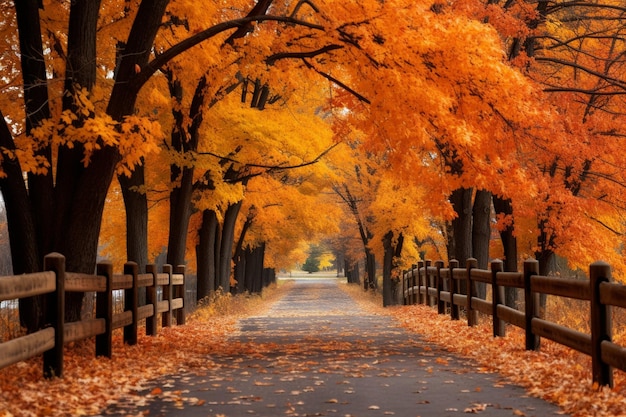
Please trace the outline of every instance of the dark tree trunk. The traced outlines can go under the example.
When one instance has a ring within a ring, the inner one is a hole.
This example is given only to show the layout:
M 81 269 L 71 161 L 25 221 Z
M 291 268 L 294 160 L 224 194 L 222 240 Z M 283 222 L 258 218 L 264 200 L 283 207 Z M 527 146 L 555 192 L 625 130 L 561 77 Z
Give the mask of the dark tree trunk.
M 250 247 L 242 248 L 241 252 L 235 257 L 234 272 L 233 272 L 236 285 L 231 287 L 231 293 L 243 293 L 250 287 L 250 282 L 247 282 L 248 276 L 246 272 L 248 267 Z
M 517 272 L 518 266 L 517 242 L 514 233 L 513 210 L 511 199 L 505 199 L 494 195 L 493 198 L 494 209 L 496 214 L 509 217 L 511 219 L 504 229 L 500 231 L 500 237 L 502 242 L 504 255 L 503 266 L 505 272 Z M 517 299 L 517 289 L 508 286 L 505 290 L 505 304 L 510 307 L 516 307 Z
M 172 265 L 181 265 L 185 264 L 185 259 L 186 245 L 190 218 L 192 210 L 191 200 L 193 192 L 193 169 L 189 168 L 183 168 L 180 183 L 180 187 L 175 187 L 170 194 L 170 227 L 168 239 L 168 249 L 167 262 Z
M 358 262 L 353 260 L 347 256 L 344 256 L 344 269 L 346 278 L 348 283 L 353 284 L 360 284 L 360 280 L 359 267 Z
M 229 205 L 224 215 L 224 220 L 222 230 L 220 246 L 219 269 L 219 284 L 225 292 L 230 291 L 230 284 L 231 266 L 233 254 L 234 242 L 234 237 L 236 222 L 238 216 L 242 205 L 241 201 L 231 205 Z
M 179 184 L 174 187 L 170 195 L 170 225 L 168 241 L 168 249 L 167 262 L 172 265 L 181 265 L 185 263 L 185 255 L 189 221 L 192 210 L 193 181 L 194 167 L 181 167 L 173 164 L 170 168 L 172 184 Z M 199 131 L 203 118 L 202 110 L 204 106 L 207 82 L 207 77 L 201 77 L 197 85 L 189 110 L 189 119 L 193 121 L 186 131 L 185 121 L 180 108 L 183 98 L 183 91 L 182 86 L 178 80 L 174 78 L 172 74 L 168 73 L 169 90 L 173 100 L 179 104 L 172 109 L 175 125 L 172 130 L 171 139 L 173 149 L 183 154 L 197 150 L 199 138 Z
M 398 276 L 394 276 L 394 270 L 397 266 L 396 260 L 400 257 L 403 243 L 403 237 L 401 233 L 397 241 L 394 246 L 393 236 L 393 232 L 389 231 L 383 238 L 384 257 L 383 264 L 383 306 L 385 307 L 393 305 L 397 305 L 399 301 L 397 296 L 398 294 L 399 281 Z
M 233 250 L 234 254 L 233 257 L 235 272 L 235 279 L 237 282 L 237 292 L 251 291 L 250 283 L 246 281 L 244 284 L 244 279 L 250 279 L 246 272 L 248 268 L 247 264 L 250 262 L 250 246 L 245 250 L 244 245 L 245 237 L 254 220 L 256 210 L 253 205 L 249 210 L 246 220 L 243 225 L 242 229 Z M 245 265 L 238 265 L 243 262 Z
M 253 248 L 247 247 L 244 252 L 245 264 L 245 275 L 244 279 L 245 285 L 244 291 L 252 293 L 259 293 L 262 291 L 263 277 L 263 269 L 265 246 L 264 244 Z
M 199 243 L 196 248 L 197 266 L 197 300 L 210 296 L 216 290 L 215 283 L 215 249 L 217 225 L 217 217 L 215 212 L 211 210 L 204 210 L 202 214 L 202 225 L 199 231 Z
M 364 290 L 374 290 L 378 288 L 378 285 L 376 277 L 376 266 L 375 255 L 370 249 L 366 247 L 365 252 L 365 269 Z
M 466 262 L 472 255 L 471 245 L 472 241 L 472 189 L 461 188 L 454 191 L 450 197 L 450 200 L 457 215 L 458 216 L 449 223 L 448 232 L 449 232 L 447 241 L 448 249 L 448 261 L 454 259 L 458 260 L 461 266 L 465 266 Z M 467 294 L 467 290 L 465 282 L 461 282 L 460 290 L 462 294 Z
M 491 231 L 491 201 L 492 197 L 491 193 L 485 190 L 478 190 L 474 198 L 472 229 L 472 249 L 473 257 L 477 259 L 478 268 L 487 270 L 489 262 L 489 251 Z M 476 283 L 476 293 L 477 297 L 484 299 L 486 298 L 486 285 L 483 283 Z
M 450 234 L 448 237 L 448 260 L 455 259 L 459 261 L 460 265 L 464 265 L 467 259 L 472 256 L 471 244 L 472 240 L 472 189 L 461 188 L 454 191 L 450 197 L 450 200 L 457 217 L 451 221 Z
M 121 187 L 126 213 L 126 231 L 127 259 L 138 264 L 139 271 L 145 271 L 145 268 L 148 263 L 148 246 L 147 242 L 148 224 L 148 206 L 146 194 L 140 190 L 145 183 L 144 178 L 144 166 L 137 166 L 130 177 L 121 175 L 117 177 Z

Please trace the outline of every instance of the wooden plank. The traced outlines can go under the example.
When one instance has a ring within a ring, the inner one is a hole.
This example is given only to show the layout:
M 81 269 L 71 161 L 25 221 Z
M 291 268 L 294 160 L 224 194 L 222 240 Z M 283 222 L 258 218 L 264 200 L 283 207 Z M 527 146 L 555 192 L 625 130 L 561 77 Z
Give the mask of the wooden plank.
M 53 292 L 56 288 L 56 274 L 52 271 L 46 272 L 0 277 L 0 301 L 17 299 L 37 295 L 49 293 Z
M 463 306 L 467 307 L 467 296 L 463 294 L 454 293 L 453 298 L 453 302 L 454 304 L 459 306 Z
M 510 307 L 501 304 L 497 306 L 498 313 L 498 317 L 506 322 L 516 326 L 520 328 L 525 329 L 526 326 L 525 321 L 525 314 L 522 312 Z
M 64 340 L 66 344 L 75 341 L 81 340 L 101 334 L 105 332 L 105 319 L 91 319 L 77 322 L 64 323 Z
M 600 284 L 600 301 L 602 304 L 615 306 L 623 308 L 626 308 L 626 285 L 615 283 L 604 282 Z
M 464 268 L 454 268 L 453 271 L 453 278 L 455 279 L 462 280 L 466 280 L 467 278 L 467 270 Z
M 169 302 L 168 300 L 165 300 L 157 302 L 157 313 L 161 313 L 164 312 L 169 311 Z
M 172 300 L 171 299 L 172 310 L 174 310 L 179 309 L 183 307 L 183 299 L 181 298 L 176 298 Z
M 112 325 L 112 329 L 117 329 L 131 324 L 133 319 L 132 311 L 128 310 L 130 311 L 124 311 L 124 312 L 113 315 Z
M 440 295 L 441 300 L 449 303 L 450 301 L 450 292 L 448 291 L 442 291 L 441 290 Z
M 491 316 L 492 314 L 492 303 L 488 301 L 479 298 L 473 297 L 472 300 L 472 309 L 476 310 L 484 314 Z
M 106 277 L 91 274 L 68 272 L 66 272 L 65 289 L 68 292 L 87 292 L 91 291 L 102 292 L 106 291 Z
M 538 336 L 545 337 L 558 343 L 564 345 L 587 355 L 591 355 L 591 335 L 585 334 L 557 324 L 541 319 L 533 318 L 531 326 L 532 326 L 532 332 Z
M 619 369 L 626 372 L 626 348 L 623 347 L 611 342 L 607 341 L 603 341 L 601 344 L 601 358 L 603 362 L 609 365 Z
M 34 333 L 2 343 L 0 345 L 0 369 L 10 365 L 30 358 L 41 354 L 53 348 L 55 341 L 55 330 L 51 326 Z
M 150 304 L 146 305 L 145 305 L 138 308 L 138 314 L 137 321 L 139 321 L 146 318 L 151 317 L 154 315 L 154 305 Z
M 128 289 L 132 288 L 133 282 L 133 276 L 126 274 L 115 274 L 112 276 L 112 280 L 111 289 L 113 290 Z
M 165 285 L 169 284 L 169 274 L 163 273 L 159 273 L 157 274 L 156 285 Z
M 184 283 L 184 275 L 182 274 L 172 274 L 172 285 L 183 285 Z
M 434 287 L 428 287 L 428 296 L 436 298 L 437 296 L 437 289 Z
M 492 282 L 492 273 L 490 270 L 476 269 L 471 269 L 471 274 L 472 280 L 489 284 L 493 283 Z
M 531 291 L 546 294 L 559 296 L 583 300 L 590 300 L 590 285 L 588 281 L 568 278 L 562 278 L 542 276 L 533 276 L 531 279 Z
M 497 275 L 497 284 L 500 286 L 512 287 L 517 288 L 524 288 L 524 278 L 522 273 L 516 272 L 499 272 Z
M 151 274 L 139 274 L 138 277 L 138 288 L 152 286 L 153 284 L 154 278 L 153 274 L 149 273 Z

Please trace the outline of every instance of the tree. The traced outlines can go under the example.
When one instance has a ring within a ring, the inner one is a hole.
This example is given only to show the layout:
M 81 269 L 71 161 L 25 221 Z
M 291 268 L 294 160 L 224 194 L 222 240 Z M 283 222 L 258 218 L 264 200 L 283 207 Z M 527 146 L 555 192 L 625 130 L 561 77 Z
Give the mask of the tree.
M 310 248 L 310 252 L 308 257 L 305 262 L 302 266 L 302 270 L 311 273 L 320 271 L 320 257 L 321 255 L 319 246 L 311 245 Z

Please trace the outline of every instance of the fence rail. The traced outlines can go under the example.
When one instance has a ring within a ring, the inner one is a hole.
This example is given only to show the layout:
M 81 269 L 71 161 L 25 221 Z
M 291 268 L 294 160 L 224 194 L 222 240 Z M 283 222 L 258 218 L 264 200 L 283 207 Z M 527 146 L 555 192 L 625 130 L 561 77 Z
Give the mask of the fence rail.
M 138 323 L 145 319 L 146 335 L 156 335 L 158 331 L 158 314 L 161 313 L 163 327 L 171 326 L 173 317 L 179 325 L 185 323 L 184 296 L 185 266 L 174 267 L 165 264 L 161 273 L 157 273 L 155 265 L 148 265 L 145 274 L 139 274 L 137 264 L 133 262 L 125 263 L 123 274 L 114 274 L 111 262 L 98 263 L 95 275 L 65 271 L 65 256 L 53 252 L 44 258 L 44 272 L 4 277 L 0 277 L 0 302 L 44 294 L 47 298 L 45 316 L 48 323 L 46 327 L 38 331 L 0 344 L 0 369 L 15 363 L 43 354 L 43 374 L 46 378 L 63 375 L 63 346 L 70 342 L 95 337 L 96 356 L 112 357 L 112 332 L 122 327 L 124 343 L 135 345 L 138 339 Z M 96 292 L 96 313 L 95 318 L 65 323 L 65 296 L 66 292 Z M 113 291 L 124 290 L 124 311 L 114 314 L 113 307 Z M 139 288 L 146 288 L 147 304 L 139 307 L 138 298 Z M 158 301 L 158 287 L 162 287 L 162 300 Z
M 476 259 L 468 259 L 465 268 L 460 268 L 458 261 L 452 259 L 446 269 L 443 261 L 437 261 L 434 265 L 429 261 L 423 261 L 402 274 L 404 304 L 422 303 L 437 308 L 439 314 L 449 313 L 454 321 L 460 319 L 460 308 L 465 309 L 469 327 L 477 324 L 477 312 L 492 316 L 493 336 L 505 336 L 505 322 L 525 330 L 525 349 L 536 350 L 540 347 L 540 336 L 578 351 L 591 357 L 593 382 L 603 385 L 613 386 L 613 367 L 626 372 L 626 348 L 612 342 L 611 307 L 626 308 L 626 285 L 611 282 L 611 267 L 603 262 L 597 262 L 589 266 L 589 280 L 572 279 L 539 275 L 538 260 L 525 261 L 523 272 L 503 272 L 503 264 L 500 260 L 492 262 L 489 270 L 478 269 Z M 580 300 L 589 302 L 591 335 L 540 318 L 539 298 L 541 294 Z M 518 288 L 524 290 L 524 302 L 521 310 L 504 305 L 504 287 Z M 483 283 L 491 286 L 491 301 L 476 297 L 475 283 Z M 465 295 L 459 290 L 466 287 Z

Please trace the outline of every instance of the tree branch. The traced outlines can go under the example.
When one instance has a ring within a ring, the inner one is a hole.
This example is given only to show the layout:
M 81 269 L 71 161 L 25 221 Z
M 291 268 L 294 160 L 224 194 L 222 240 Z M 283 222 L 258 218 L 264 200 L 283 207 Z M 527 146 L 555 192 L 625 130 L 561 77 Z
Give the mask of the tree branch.
M 317 163 L 340 143 L 336 143 L 311 160 L 295 165 L 275 165 L 253 164 L 247 164 L 228 156 L 224 156 L 211 152 L 197 152 L 198 155 L 208 155 L 217 158 L 221 161 L 231 162 L 237 164 L 245 166 L 249 168 L 256 168 L 265 169 L 265 172 L 279 172 L 291 169 L 302 168 Z M 246 177 L 255 177 L 263 173 L 259 173 L 257 174 L 250 175 Z
M 324 31 L 324 26 L 284 16 L 261 15 L 259 16 L 251 16 L 220 23 L 202 31 L 178 43 L 162 53 L 158 54 L 154 59 L 141 68 L 139 73 L 130 82 L 134 83 L 137 91 L 149 80 L 152 75 L 171 60 L 177 56 L 202 42 L 228 30 L 241 28 L 252 22 L 274 21 L 283 22 L 306 27 L 316 30 Z
M 331 44 L 318 49 L 307 52 L 284 52 L 276 53 L 270 56 L 265 60 L 267 64 L 271 66 L 274 65 L 277 60 L 284 59 L 288 59 L 292 58 L 299 59 L 312 58 L 325 53 L 335 50 L 344 48 L 342 45 Z
M 333 77 L 329 74 L 323 72 L 314 67 L 313 65 L 304 59 L 303 60 L 304 64 L 309 68 L 316 72 L 323 77 L 327 79 L 341 88 L 345 90 L 354 96 L 359 100 L 368 104 L 371 104 L 371 101 L 348 86 L 344 83 Z

